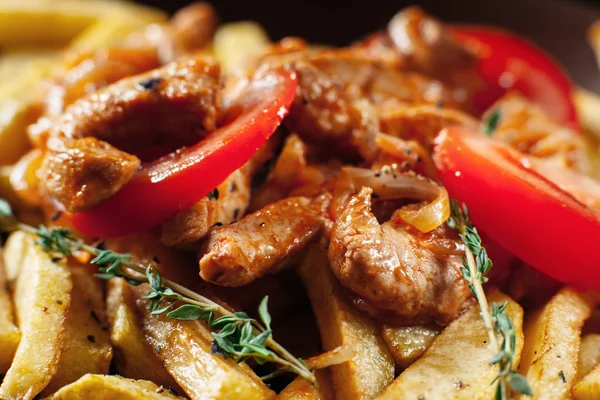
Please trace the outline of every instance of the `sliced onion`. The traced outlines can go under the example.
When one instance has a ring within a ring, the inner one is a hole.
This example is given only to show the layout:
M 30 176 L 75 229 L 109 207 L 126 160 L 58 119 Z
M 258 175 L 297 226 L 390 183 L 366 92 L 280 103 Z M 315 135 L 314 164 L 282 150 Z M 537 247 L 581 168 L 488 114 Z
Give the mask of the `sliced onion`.
M 353 167 L 344 167 L 343 170 L 348 178 L 357 188 L 363 186 L 371 187 L 378 198 L 388 200 L 406 198 L 427 201 L 421 206 L 409 205 L 395 211 L 394 216 L 409 224 L 424 233 L 431 231 L 445 222 L 450 215 L 450 205 L 448 193 L 443 187 L 428 179 L 413 173 L 399 173 L 395 169 L 393 164 L 376 171 Z
M 352 348 L 348 345 L 344 345 L 336 348 L 332 350 L 313 357 L 305 361 L 307 368 L 311 370 L 316 369 L 321 369 L 329 367 L 334 365 L 338 365 L 348 361 L 352 359 L 355 354 Z
M 450 217 L 450 205 L 448 193 L 445 188 L 439 186 L 439 195 L 431 202 L 423 206 L 416 209 L 413 207 L 407 206 L 396 210 L 393 217 L 398 218 L 409 224 L 424 233 L 430 232 L 445 222 Z

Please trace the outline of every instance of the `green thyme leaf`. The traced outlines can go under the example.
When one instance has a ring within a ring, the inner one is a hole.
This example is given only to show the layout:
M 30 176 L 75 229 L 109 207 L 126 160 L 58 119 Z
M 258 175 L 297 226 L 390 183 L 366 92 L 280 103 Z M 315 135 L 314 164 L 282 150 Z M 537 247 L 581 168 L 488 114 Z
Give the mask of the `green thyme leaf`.
M 178 320 L 198 320 L 202 318 L 206 312 L 201 307 L 194 305 L 189 304 L 185 304 L 168 313 L 166 317 Z
M 268 310 L 268 303 L 269 297 L 265 296 L 262 300 L 258 308 L 258 313 L 261 320 L 264 324 L 267 330 L 271 329 L 270 325 L 271 323 L 271 317 Z
M 502 115 L 502 112 L 500 108 L 496 108 L 492 113 L 483 123 L 482 129 L 484 134 L 488 136 L 492 136 L 495 131 L 496 130 Z

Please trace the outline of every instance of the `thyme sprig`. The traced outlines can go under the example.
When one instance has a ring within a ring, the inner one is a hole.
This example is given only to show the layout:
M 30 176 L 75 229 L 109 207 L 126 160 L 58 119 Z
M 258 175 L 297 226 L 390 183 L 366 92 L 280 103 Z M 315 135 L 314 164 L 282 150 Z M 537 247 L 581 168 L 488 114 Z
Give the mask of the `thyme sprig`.
M 498 382 L 496 393 L 496 400 L 510 399 L 510 389 L 521 394 L 532 396 L 532 391 L 525 377 L 521 375 L 513 369 L 513 361 L 516 345 L 516 333 L 511 321 L 505 311 L 508 303 L 500 305 L 493 303 L 491 313 L 483 287 L 488 280 L 486 275 L 494 265 L 488 256 L 477 230 L 472 224 L 466 204 L 461 206 L 456 200 L 451 200 L 451 215 L 447 222 L 448 226 L 457 231 L 465 246 L 465 255 L 461 269 L 464 278 L 468 283 L 470 289 L 477 300 L 481 311 L 481 315 L 489 337 L 490 344 L 496 352 L 489 362 L 498 366 L 499 370 L 498 374 L 492 383 Z M 501 335 L 501 342 L 498 341 L 497 335 Z
M 74 255 L 79 252 L 86 252 L 93 256 L 91 263 L 99 266 L 99 272 L 96 276 L 103 279 L 122 278 L 132 285 L 149 284 L 150 292 L 144 297 L 148 302 L 147 308 L 154 315 L 163 315 L 174 320 L 204 320 L 212 331 L 213 340 L 211 352 L 241 362 L 250 358 L 261 364 L 272 362 L 280 365 L 277 374 L 289 371 L 301 376 L 314 383 L 315 377 L 302 360 L 295 357 L 273 339 L 271 324 L 271 317 L 268 311 L 268 297 L 264 298 L 260 304 L 258 310 L 260 322 L 243 312 L 231 312 L 219 304 L 174 282 L 163 278 L 158 271 L 154 262 L 141 263 L 134 260 L 130 254 L 123 254 L 89 245 L 73 236 L 70 230 L 63 228 L 48 228 L 42 225 L 38 228 L 19 222 L 6 201 L 0 198 L 0 231 L 8 232 L 21 230 L 37 236 L 40 247 L 54 258 Z

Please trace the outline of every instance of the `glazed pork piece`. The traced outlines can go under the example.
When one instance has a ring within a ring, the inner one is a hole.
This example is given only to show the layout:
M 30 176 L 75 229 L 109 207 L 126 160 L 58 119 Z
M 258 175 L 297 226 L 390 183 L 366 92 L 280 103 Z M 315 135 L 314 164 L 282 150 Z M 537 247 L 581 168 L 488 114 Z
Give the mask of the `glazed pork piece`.
M 331 267 L 340 282 L 356 296 L 354 304 L 373 315 L 407 324 L 416 324 L 434 321 L 444 326 L 455 318 L 469 305 L 470 292 L 460 270 L 462 265 L 459 238 L 443 226 L 428 234 L 419 234 L 405 224 L 392 220 L 380 225 L 371 211 L 371 196 L 374 190 L 365 187 L 352 198 L 334 225 L 329 248 L 329 259 Z M 438 241 L 453 241 L 456 247 L 454 252 L 439 254 L 439 250 L 432 250 L 431 243 Z
M 220 105 L 219 100 L 220 76 L 218 65 L 201 56 L 172 63 L 148 73 L 127 78 L 80 99 L 68 107 L 53 123 L 50 129 L 46 156 L 42 173 L 46 189 L 70 211 L 77 211 L 90 208 L 113 195 L 132 177 L 140 162 L 138 157 L 129 153 L 156 155 L 157 150 L 165 153 L 183 146 L 193 144 L 215 129 Z

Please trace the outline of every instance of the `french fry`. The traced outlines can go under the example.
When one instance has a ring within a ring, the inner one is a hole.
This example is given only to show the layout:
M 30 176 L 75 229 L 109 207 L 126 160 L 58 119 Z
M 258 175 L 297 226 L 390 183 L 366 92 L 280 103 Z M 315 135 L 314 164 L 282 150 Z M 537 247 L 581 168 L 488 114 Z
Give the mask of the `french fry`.
M 19 270 L 13 293 L 13 297 L 18 323 L 22 336 L 12 363 L 0 387 L 0 399 L 32 399 L 46 387 L 56 372 L 63 345 L 63 335 L 66 325 L 66 317 L 71 301 L 72 282 L 69 270 L 65 265 L 53 262 L 47 253 L 40 249 L 31 235 L 19 235 L 20 242 L 8 240 L 5 261 L 10 270 Z M 25 257 L 21 258 L 18 251 L 12 251 L 11 246 L 25 249 Z M 16 262 L 23 263 L 19 266 L 10 266 Z M 11 259 L 10 254 L 17 254 L 16 259 Z
M 48 400 L 111 400 L 115 399 L 124 400 L 156 400 L 183 399 L 171 393 L 166 389 L 161 387 L 152 382 L 143 380 L 136 380 L 118 376 L 99 375 L 87 374 L 75 382 L 68 385 L 62 388 L 52 396 L 45 398 Z
M 423 355 L 426 350 L 441 331 L 441 327 L 434 325 L 400 326 L 396 326 L 388 324 L 384 324 L 382 328 L 382 335 L 395 359 L 398 366 L 402 369 L 406 368 Z
M 582 336 L 579 353 L 577 372 L 578 376 L 578 380 L 587 375 L 594 367 L 600 363 L 600 334 L 587 334 L 589 335 Z
M 327 370 L 316 370 L 315 374 L 317 381 L 317 386 L 311 383 L 302 377 L 298 377 L 282 390 L 277 397 L 278 400 L 332 400 L 335 398 L 331 384 L 329 374 Z
M 229 72 L 241 72 L 242 62 L 250 56 L 258 54 L 262 50 L 270 43 L 268 36 L 260 24 L 252 21 L 242 21 L 238 22 L 225 24 L 218 28 L 215 34 L 213 42 L 213 52 L 215 57 L 219 62 L 223 70 Z
M 147 339 L 157 356 L 165 366 L 167 370 L 179 385 L 192 400 L 256 400 L 271 399 L 275 397 L 275 393 L 268 389 L 264 384 L 245 363 L 237 364 L 211 352 L 212 336 L 206 325 L 198 321 L 180 321 L 169 319 L 164 316 L 152 316 L 146 307 L 148 303 L 140 298 L 149 292 L 148 285 L 146 284 L 132 288 L 137 297 L 138 312 L 142 315 L 142 323 Z
M 451 399 L 486 400 L 494 398 L 496 388 L 492 383 L 498 372 L 498 366 L 488 363 L 495 351 L 488 344 L 488 334 L 480 315 L 479 307 L 474 305 L 444 329 L 421 358 L 408 367 L 376 400 L 429 399 Z M 514 326 L 516 334 L 514 365 L 518 365 L 523 342 L 522 322 L 523 310 L 519 305 L 507 296 L 498 292 L 488 294 L 489 301 L 499 304 L 508 302 L 506 312 Z
M 113 367 L 118 374 L 130 378 L 148 380 L 165 387 L 173 387 L 176 391 L 181 392 L 177 384 L 165 369 L 146 340 L 136 308 L 132 292 L 128 284 L 122 279 L 112 279 L 108 281 L 107 306 L 109 325 L 110 339 L 114 348 Z
M 14 323 L 13 307 L 8 293 L 4 271 L 2 251 L 0 249 L 0 374 L 6 373 L 11 363 L 20 340 L 20 332 Z
M 25 259 L 31 240 L 30 236 L 24 232 L 18 231 L 10 235 L 3 251 L 5 277 L 9 287 L 13 292 L 16 280 L 24 264 Z
M 570 397 L 570 393 L 577 376 L 577 366 L 579 351 L 581 329 L 585 320 L 590 316 L 593 306 L 592 302 L 583 295 L 570 288 L 562 288 L 544 307 L 527 317 L 524 330 L 526 340 L 523 351 L 519 372 L 526 377 L 534 393 L 534 399 L 566 399 Z M 522 395 L 522 399 L 528 398 Z
M 168 15 L 158 12 L 136 13 L 134 18 L 128 14 L 118 15 L 112 18 L 105 18 L 97 21 L 76 37 L 69 45 L 69 50 L 86 52 L 93 51 L 113 45 L 122 42 L 124 38 L 133 32 L 142 29 L 146 26 L 153 23 L 160 23 L 166 21 Z
M 600 366 L 597 365 L 587 374 L 573 387 L 572 394 L 573 399 L 578 400 L 597 400 L 600 396 Z
M 71 305 L 67 314 L 66 327 L 63 338 L 64 343 L 57 370 L 49 385 L 42 391 L 41 395 L 48 395 L 88 374 L 108 374 L 112 355 L 112 349 L 106 329 L 106 319 L 102 287 L 99 281 L 88 270 L 80 266 L 74 266 L 70 268 L 73 284 L 71 299 Z
M 332 380 L 336 393 L 337 398 L 346 400 L 369 399 L 378 395 L 391 383 L 394 377 L 394 360 L 381 336 L 379 327 L 362 312 L 356 309 L 345 299 L 343 290 L 333 275 L 329 267 L 326 251 L 314 245 L 309 251 L 299 270 L 300 275 L 304 282 L 316 317 L 321 336 L 323 348 L 327 351 L 343 345 L 349 346 L 355 351 L 355 356 L 348 362 L 331 367 Z
M 0 4 L 0 45 L 5 46 L 25 45 L 29 44 L 42 45 L 65 45 L 99 19 L 126 16 L 130 18 L 139 18 L 143 15 L 150 14 L 164 15 L 164 13 L 148 7 L 138 6 L 128 2 L 119 1 L 91 0 L 82 1 L 74 0 L 59 0 L 55 1 L 33 0 L 29 1 L 11 0 L 3 0 Z

